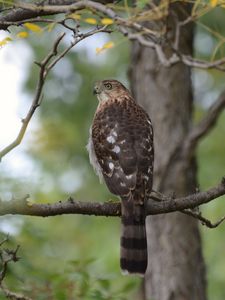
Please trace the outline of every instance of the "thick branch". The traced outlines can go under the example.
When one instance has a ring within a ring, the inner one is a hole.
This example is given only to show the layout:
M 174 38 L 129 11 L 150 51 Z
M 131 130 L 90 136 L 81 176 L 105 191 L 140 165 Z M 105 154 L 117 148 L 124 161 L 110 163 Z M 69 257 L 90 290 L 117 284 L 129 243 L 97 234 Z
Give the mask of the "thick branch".
M 41 216 L 44 217 L 65 214 L 77 214 L 101 216 L 121 216 L 120 202 L 108 202 L 104 203 L 86 202 L 76 201 L 70 197 L 67 201 L 62 201 L 52 204 L 39 204 L 31 203 L 27 200 L 29 196 L 27 196 L 23 199 L 8 201 L 1 201 L 0 206 L 0 215 L 13 214 L 37 216 Z M 207 203 L 225 194 L 225 179 L 223 179 L 221 183 L 205 192 L 200 192 L 184 197 L 174 199 L 169 197 L 162 196 L 158 197 L 159 202 L 154 200 L 155 196 L 146 203 L 146 215 L 152 215 L 166 213 L 177 211 L 183 211 L 184 209 L 188 209 L 196 207 L 202 204 Z
M 15 22 L 17 23 L 21 21 L 22 22 L 25 20 L 27 20 L 38 17 L 55 14 L 55 12 L 49 12 L 41 11 L 43 12 L 31 10 L 24 8 L 14 8 L 8 13 L 4 15 L 0 16 L 0 30 L 8 30 L 8 28 L 11 24 Z M 48 5 L 52 4 L 53 5 L 70 5 L 75 2 L 72 0 L 45 0 L 47 1 L 42 1 L 42 5 Z
M 56 203 L 50 204 L 38 204 L 32 203 L 27 200 L 29 196 L 24 197 L 26 198 L 20 199 L 14 199 L 10 201 L 0 201 L 0 215 L 12 214 L 15 215 L 21 215 L 40 216 L 45 217 L 66 214 L 81 214 L 85 215 L 106 216 L 120 216 L 120 202 L 107 202 L 105 203 L 87 202 L 76 201 L 72 198 L 70 198 L 66 201 L 60 201 Z

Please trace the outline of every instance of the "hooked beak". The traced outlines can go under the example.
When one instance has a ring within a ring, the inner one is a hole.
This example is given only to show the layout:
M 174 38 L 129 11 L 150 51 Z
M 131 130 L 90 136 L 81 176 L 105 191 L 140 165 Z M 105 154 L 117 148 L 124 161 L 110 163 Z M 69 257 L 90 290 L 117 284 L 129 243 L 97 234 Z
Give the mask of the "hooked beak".
M 98 94 L 98 90 L 96 86 L 95 86 L 93 90 L 93 94 L 96 95 Z
M 96 95 L 100 94 L 101 92 L 101 86 L 98 80 L 97 82 L 95 82 L 93 90 L 93 94 Z

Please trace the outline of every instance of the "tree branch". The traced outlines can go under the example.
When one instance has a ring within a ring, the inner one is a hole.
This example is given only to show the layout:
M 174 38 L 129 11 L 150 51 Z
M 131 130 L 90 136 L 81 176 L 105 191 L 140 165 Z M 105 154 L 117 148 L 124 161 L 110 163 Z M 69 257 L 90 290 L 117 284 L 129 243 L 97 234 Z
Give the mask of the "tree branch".
M 45 217 L 66 214 L 76 214 L 102 216 L 121 216 L 121 209 L 120 202 L 107 202 L 103 203 L 91 202 L 87 202 L 75 201 L 72 197 L 65 201 L 61 201 L 51 204 L 37 204 L 28 201 L 29 196 L 27 196 L 22 199 L 16 199 L 9 201 L 0 201 L 0 215 L 5 215 L 9 214 L 16 215 L 21 215 L 40 216 Z M 220 184 L 204 192 L 200 192 L 185 197 L 175 198 L 167 197 L 158 193 L 153 192 L 146 204 L 146 215 L 153 215 L 178 211 L 183 211 L 184 209 L 188 209 L 196 207 L 202 204 L 207 203 L 225 194 L 225 180 L 224 177 Z
M 13 142 L 0 151 L 0 160 L 8 153 L 20 144 L 22 141 L 30 121 L 34 114 L 36 110 L 40 105 L 42 100 L 42 93 L 46 78 L 50 70 L 77 44 L 81 41 L 90 36 L 100 32 L 110 32 L 106 30 L 106 26 L 101 26 L 103 27 L 93 29 L 84 34 L 82 33 L 77 33 L 74 37 L 74 39 L 68 47 L 60 53 L 58 55 L 58 48 L 60 43 L 64 37 L 65 33 L 61 34 L 56 40 L 53 45 L 52 49 L 46 57 L 40 62 L 35 62 L 40 68 L 39 78 L 36 89 L 36 93 L 29 110 L 26 116 L 22 121 L 22 125 L 16 138 Z
M 215 125 L 220 115 L 225 107 L 225 89 L 220 95 L 216 101 L 210 107 L 205 115 L 202 119 L 189 133 L 183 145 L 183 154 L 184 152 L 185 157 L 191 157 L 195 150 L 199 142 Z
M 42 92 L 48 70 L 47 66 L 54 55 L 56 57 L 59 44 L 65 35 L 65 33 L 60 36 L 59 36 L 55 42 L 51 51 L 42 62 L 36 64 L 41 67 L 40 68 L 39 78 L 38 80 L 35 97 L 34 98 L 32 102 L 29 110 L 25 118 L 23 119 L 22 120 L 22 124 L 19 132 L 18 135 L 14 141 L 10 144 L 0 151 L 0 162 L 3 156 L 4 156 L 21 143 L 25 134 L 25 133 L 30 121 L 34 114 L 36 110 L 40 105 L 42 100 Z
M 9 263 L 13 262 L 17 262 L 19 259 L 19 257 L 17 255 L 19 248 L 19 246 L 17 246 L 14 250 L 6 248 L 3 248 L 3 246 L 8 240 L 8 235 L 4 240 L 0 242 L 0 261 L 1 265 L 0 280 L 0 288 L 3 292 L 6 298 L 10 299 L 21 300 L 32 300 L 32 299 L 20 294 L 14 292 L 10 290 L 5 286 L 3 282 L 5 278 L 8 268 Z
M 13 24 L 17 23 L 19 25 L 23 24 L 24 20 L 28 20 L 33 18 L 55 14 L 56 13 L 51 13 L 43 11 L 41 13 L 38 11 L 33 11 L 29 9 L 23 8 L 19 8 L 15 7 L 14 9 L 10 10 L 7 14 L 0 16 L 0 30 L 8 30 L 8 27 Z M 47 1 L 42 1 L 42 5 L 70 5 L 75 2 L 72 0 L 45 0 Z
M 131 18 L 127 18 L 119 15 L 114 11 L 113 7 L 106 6 L 105 4 L 114 1 L 96 1 L 84 0 L 73 2 L 75 1 L 67 0 L 64 1 L 60 0 L 49 1 L 45 0 L 38 4 L 35 4 L 20 2 L 15 3 L 18 7 L 7 14 L 0 17 L 0 29 L 7 30 L 10 25 L 15 25 L 17 26 L 22 24 L 30 19 L 35 23 L 35 17 L 37 22 L 40 22 L 42 16 L 54 15 L 62 13 L 66 14 L 84 9 L 88 9 L 97 14 L 104 15 L 114 20 L 114 24 L 117 26 L 117 30 L 120 32 L 130 40 L 137 40 L 142 46 L 153 48 L 156 52 L 160 63 L 165 67 L 169 67 L 179 62 L 181 62 L 188 66 L 206 69 L 215 68 L 225 72 L 225 57 L 211 62 L 197 59 L 179 52 L 178 49 L 178 37 L 171 49 L 172 53 L 170 57 L 167 57 L 166 53 L 164 53 L 161 43 L 162 37 L 165 41 L 167 38 L 162 33 L 151 29 L 143 25 L 138 15 Z M 192 16 L 188 17 L 188 22 L 194 21 L 196 19 Z M 179 28 L 185 24 L 179 23 Z M 180 35 L 179 29 L 176 36 Z
M 211 229 L 218 227 L 225 219 L 225 216 L 224 216 L 219 220 L 217 222 L 213 223 L 209 220 L 202 216 L 201 212 L 196 212 L 192 210 L 183 210 L 182 213 L 186 214 L 195 218 L 199 220 L 202 224 Z

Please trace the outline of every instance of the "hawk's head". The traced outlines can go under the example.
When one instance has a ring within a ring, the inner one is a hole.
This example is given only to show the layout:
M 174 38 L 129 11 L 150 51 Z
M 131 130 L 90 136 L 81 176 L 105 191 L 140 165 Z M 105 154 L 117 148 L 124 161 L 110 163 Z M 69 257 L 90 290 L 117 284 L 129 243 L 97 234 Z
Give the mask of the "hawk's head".
M 122 96 L 125 92 L 127 95 L 127 93 L 131 94 L 129 92 L 123 84 L 116 80 L 104 80 L 102 81 L 97 81 L 94 86 L 94 94 L 96 94 L 98 98 L 99 101 L 106 101 L 111 99 L 112 98 L 116 98 Z

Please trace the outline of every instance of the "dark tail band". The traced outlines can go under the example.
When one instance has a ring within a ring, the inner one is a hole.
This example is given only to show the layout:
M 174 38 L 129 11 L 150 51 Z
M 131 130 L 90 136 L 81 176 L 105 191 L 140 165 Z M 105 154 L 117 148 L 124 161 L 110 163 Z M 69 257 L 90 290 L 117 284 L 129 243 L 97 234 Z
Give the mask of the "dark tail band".
M 147 257 L 147 244 L 146 233 L 144 207 L 142 206 L 133 205 L 132 209 L 129 207 L 127 207 L 127 203 L 122 203 L 122 222 L 121 245 L 121 253 L 120 264 L 123 274 L 138 274 L 142 276 L 145 274 L 148 262 Z

